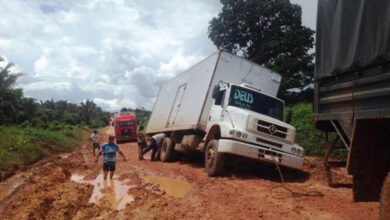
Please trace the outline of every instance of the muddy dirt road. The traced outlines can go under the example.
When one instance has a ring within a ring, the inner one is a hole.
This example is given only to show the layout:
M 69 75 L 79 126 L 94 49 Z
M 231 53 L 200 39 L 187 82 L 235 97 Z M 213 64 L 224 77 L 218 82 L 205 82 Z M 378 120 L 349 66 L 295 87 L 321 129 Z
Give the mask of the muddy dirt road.
M 0 219 L 378 219 L 378 203 L 353 203 L 351 189 L 347 188 L 334 189 L 327 187 L 321 159 L 307 156 L 304 172 L 299 172 L 282 169 L 287 186 L 297 192 L 317 191 L 322 193 L 324 197 L 300 197 L 292 198 L 289 192 L 280 188 L 272 189 L 280 185 L 280 179 L 277 170 L 272 166 L 247 162 L 238 166 L 230 163 L 229 171 L 222 177 L 209 178 L 205 172 L 201 160 L 184 158 L 172 163 L 152 162 L 148 160 L 138 161 L 136 143 L 119 144 L 127 159 L 126 163 L 118 156 L 116 175 L 113 180 L 102 181 L 102 162 L 94 163 L 89 142 L 80 142 L 80 148 L 71 154 L 61 155 L 40 163 L 25 171 L 21 171 L 9 179 L 0 184 Z M 345 183 L 351 182 L 344 169 L 340 169 L 334 172 L 335 180 Z M 102 133 L 99 139 L 105 138 Z

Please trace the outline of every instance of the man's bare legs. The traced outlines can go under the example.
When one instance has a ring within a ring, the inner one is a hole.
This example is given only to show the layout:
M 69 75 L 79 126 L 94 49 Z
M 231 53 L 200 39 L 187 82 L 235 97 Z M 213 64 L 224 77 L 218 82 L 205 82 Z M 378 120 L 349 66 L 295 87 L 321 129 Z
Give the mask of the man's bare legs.
M 108 179 L 107 178 L 108 171 L 104 170 L 104 180 Z
M 114 175 L 114 172 L 116 171 L 110 171 L 110 179 L 112 179 Z

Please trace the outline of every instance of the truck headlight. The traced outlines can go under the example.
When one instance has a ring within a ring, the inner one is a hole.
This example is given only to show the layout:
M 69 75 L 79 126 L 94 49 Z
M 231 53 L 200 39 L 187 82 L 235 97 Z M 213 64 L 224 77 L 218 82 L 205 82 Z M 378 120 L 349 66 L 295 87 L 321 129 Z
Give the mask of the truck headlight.
M 235 130 L 230 130 L 229 133 L 232 137 L 234 137 L 242 139 L 246 139 L 248 138 L 248 134 L 247 133 Z
M 298 148 L 297 153 L 299 156 L 302 156 L 302 151 L 303 150 L 299 149 Z
M 294 155 L 297 151 L 298 150 L 294 147 L 292 147 L 291 151 Z

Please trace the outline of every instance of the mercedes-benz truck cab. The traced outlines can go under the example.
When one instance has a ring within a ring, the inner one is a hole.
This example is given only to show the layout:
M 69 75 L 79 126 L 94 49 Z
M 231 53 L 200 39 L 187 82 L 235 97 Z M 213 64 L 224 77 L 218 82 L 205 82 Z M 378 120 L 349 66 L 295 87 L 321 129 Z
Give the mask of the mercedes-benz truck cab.
M 209 116 L 208 131 L 214 126 L 218 126 L 221 134 L 218 145 L 218 152 L 238 155 L 242 156 L 274 163 L 275 162 L 285 166 L 297 169 L 301 169 L 303 165 L 303 148 L 294 143 L 295 139 L 295 128 L 284 122 L 284 102 L 278 98 L 270 96 L 264 93 L 252 86 L 243 84 L 237 85 L 221 82 L 213 88 L 214 105 L 211 108 Z M 206 153 L 206 156 L 212 156 L 212 152 Z M 214 149 L 208 148 L 209 152 Z

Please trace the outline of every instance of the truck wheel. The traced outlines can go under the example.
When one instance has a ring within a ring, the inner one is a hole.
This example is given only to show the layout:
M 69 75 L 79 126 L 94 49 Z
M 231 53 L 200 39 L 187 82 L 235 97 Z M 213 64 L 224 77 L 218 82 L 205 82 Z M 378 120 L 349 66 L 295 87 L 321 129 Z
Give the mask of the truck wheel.
M 218 150 L 218 141 L 216 140 L 211 140 L 208 144 L 205 153 L 205 167 L 209 177 L 210 175 L 211 177 L 220 175 L 223 171 L 224 157 L 223 153 L 219 153 Z
M 380 216 L 382 220 L 386 220 L 390 219 L 390 172 L 389 172 L 383 183 L 382 190 L 381 189 L 380 207 Z
M 172 138 L 165 138 L 161 146 L 160 157 L 161 161 L 164 162 L 169 162 L 173 160 L 174 154 L 174 149 L 175 143 L 170 139 Z

